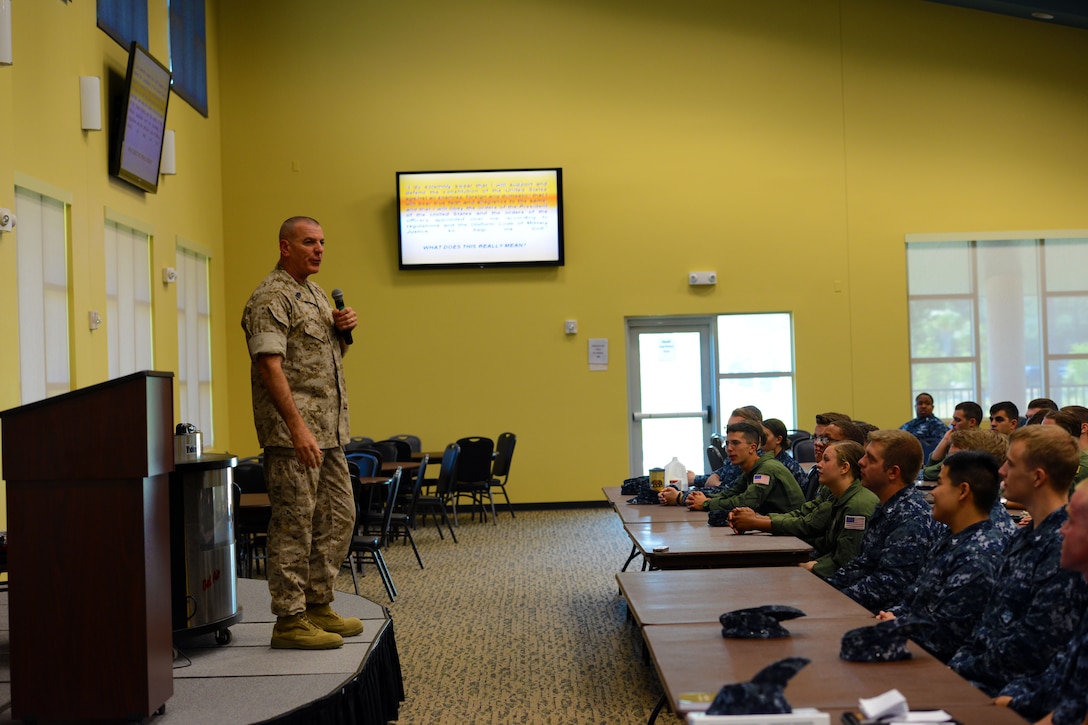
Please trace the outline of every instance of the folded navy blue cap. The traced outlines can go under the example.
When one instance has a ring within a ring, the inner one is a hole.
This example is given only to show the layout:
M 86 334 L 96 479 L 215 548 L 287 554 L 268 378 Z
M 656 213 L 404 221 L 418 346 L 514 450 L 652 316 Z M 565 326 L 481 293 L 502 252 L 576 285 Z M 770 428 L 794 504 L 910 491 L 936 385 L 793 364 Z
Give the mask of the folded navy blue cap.
M 653 489 L 648 477 L 642 477 L 646 480 L 641 480 L 638 485 L 637 495 L 627 502 L 631 504 L 660 504 L 659 492 Z
M 715 527 L 725 527 L 729 526 L 729 510 L 713 510 L 708 513 L 708 526 Z
M 721 614 L 719 620 L 722 625 L 722 636 L 726 638 L 765 639 L 786 637 L 791 635 L 779 622 L 786 620 L 806 616 L 804 612 L 796 608 L 784 605 L 764 605 L 762 606 L 735 610 Z
M 749 682 L 723 685 L 706 712 L 709 715 L 734 715 L 790 713 L 792 709 L 784 696 L 784 689 L 791 678 L 811 661 L 807 658 L 795 657 L 780 660 L 762 670 Z
M 893 620 L 883 621 L 871 626 L 863 627 L 848 631 L 842 636 L 840 654 L 841 659 L 858 662 L 893 662 L 911 658 L 911 654 L 906 646 L 906 641 L 912 634 L 933 625 L 928 621 L 911 617 L 901 617 Z

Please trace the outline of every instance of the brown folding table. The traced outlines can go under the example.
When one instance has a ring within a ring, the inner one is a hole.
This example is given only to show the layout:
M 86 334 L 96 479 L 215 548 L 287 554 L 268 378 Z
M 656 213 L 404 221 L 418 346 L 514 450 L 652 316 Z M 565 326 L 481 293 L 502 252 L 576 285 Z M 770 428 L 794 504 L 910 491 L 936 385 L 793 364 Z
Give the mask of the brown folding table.
M 660 624 L 717 622 L 722 612 L 763 605 L 787 605 L 802 610 L 808 618 L 872 617 L 867 610 L 812 573 L 800 567 L 762 567 L 764 568 L 702 569 L 618 573 L 617 580 L 631 615 L 640 626 Z
M 849 662 L 839 658 L 841 637 L 848 630 L 874 624 L 871 614 L 853 616 L 793 619 L 782 623 L 792 636 L 786 638 L 766 640 L 724 639 L 718 623 L 647 625 L 642 630 L 673 712 L 681 714 L 706 708 L 681 699 L 685 693 L 716 693 L 724 684 L 748 681 L 764 667 L 786 657 L 805 657 L 812 661 L 787 684 L 785 696 L 792 707 L 813 707 L 824 710 L 856 709 L 859 698 L 872 697 L 897 688 L 913 710 L 944 709 L 956 717 L 958 707 L 984 708 L 996 714 L 1001 708 L 989 706 L 989 698 L 912 642 L 907 644 L 913 658 L 898 662 L 867 663 Z
M 737 534 L 727 527 L 710 527 L 695 521 L 663 523 L 627 523 L 624 527 L 636 547 L 653 567 L 665 569 L 790 566 L 809 560 L 813 549 L 810 545 L 794 537 L 757 533 Z

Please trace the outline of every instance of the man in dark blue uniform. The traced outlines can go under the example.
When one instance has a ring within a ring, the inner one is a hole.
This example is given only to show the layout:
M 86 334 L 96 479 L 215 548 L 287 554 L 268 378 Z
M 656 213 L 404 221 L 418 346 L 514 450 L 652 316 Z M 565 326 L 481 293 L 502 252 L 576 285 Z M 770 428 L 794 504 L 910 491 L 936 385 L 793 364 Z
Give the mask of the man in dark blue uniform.
M 922 463 L 921 443 L 911 434 L 900 430 L 879 430 L 871 433 L 861 465 L 862 480 L 866 488 L 876 494 L 880 502 L 870 521 L 858 556 L 828 578 L 828 582 L 875 613 L 887 609 L 902 600 L 910 583 L 916 578 L 938 533 L 943 526 L 933 522 L 928 504 L 913 484 Z
M 1067 518 L 1066 505 L 1070 484 L 1079 464 L 1078 442 L 1057 426 L 1031 426 L 1018 429 L 1012 434 L 1005 464 L 1001 467 L 1007 497 L 1024 504 L 1032 520 L 1011 538 L 993 593 L 973 634 L 948 662 L 951 668 L 991 696 L 997 696 L 1011 681 L 1040 674 L 1067 645 L 1088 603 L 1088 582 L 1078 573 L 1060 568 L 1062 538 L 1060 530 Z
M 1011 707 L 1024 717 L 1034 720 L 1052 711 L 1042 722 L 1051 722 L 1057 725 L 1076 725 L 1083 722 L 1088 714 L 1088 653 L 1088 616 L 1082 616 L 1078 630 L 1064 651 L 1056 657 L 1041 675 L 1015 680 L 1003 689 L 995 704 Z M 1068 517 L 1062 528 L 1061 564 L 1064 569 L 1075 571 L 1088 579 L 1088 483 L 1078 486 L 1068 507 Z
M 998 496 L 1000 463 L 990 454 L 982 451 L 963 451 L 951 454 L 944 462 L 937 485 L 933 490 L 933 518 L 947 526 L 948 530 L 937 542 L 917 578 L 909 587 L 903 601 L 876 616 L 883 621 L 902 616 L 917 617 L 928 620 L 933 626 L 915 634 L 911 637 L 937 658 L 945 663 L 971 634 L 980 617 L 992 590 L 1009 536 L 993 523 L 990 512 Z
M 917 437 L 923 448 L 923 461 L 927 458 L 934 448 L 950 428 L 941 419 L 934 415 L 934 399 L 928 392 L 921 392 L 916 397 L 915 401 L 916 417 L 902 425 L 900 429 L 908 432 Z

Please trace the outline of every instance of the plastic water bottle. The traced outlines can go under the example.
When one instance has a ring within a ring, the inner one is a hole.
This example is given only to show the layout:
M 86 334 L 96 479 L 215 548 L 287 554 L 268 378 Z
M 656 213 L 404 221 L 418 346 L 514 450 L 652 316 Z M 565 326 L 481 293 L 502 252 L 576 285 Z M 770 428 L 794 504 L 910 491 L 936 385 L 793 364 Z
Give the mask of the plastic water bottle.
M 665 469 L 665 482 L 666 486 L 674 486 L 680 490 L 685 492 L 688 488 L 687 470 L 685 466 L 674 456 Z

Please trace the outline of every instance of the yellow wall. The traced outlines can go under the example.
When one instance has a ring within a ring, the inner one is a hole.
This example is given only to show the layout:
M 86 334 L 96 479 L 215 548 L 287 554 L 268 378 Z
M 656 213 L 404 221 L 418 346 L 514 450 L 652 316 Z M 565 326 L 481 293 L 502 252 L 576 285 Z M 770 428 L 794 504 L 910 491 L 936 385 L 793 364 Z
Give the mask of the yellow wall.
M 104 130 L 109 128 L 109 87 L 123 82 L 128 52 L 96 27 L 95 2 L 13 2 L 13 66 L 0 66 L 0 206 L 13 209 L 15 185 L 30 180 L 42 190 L 55 190 L 70 198 L 70 353 L 72 388 L 103 382 L 108 377 L 107 318 L 97 331 L 88 331 L 88 310 L 97 310 L 105 317 L 104 221 L 107 209 L 152 231 L 152 288 L 155 369 L 177 372 L 176 287 L 161 284 L 161 268 L 175 264 L 178 237 L 197 243 L 212 254 L 214 375 L 220 382 L 226 379 L 222 256 L 222 195 L 220 149 L 221 119 L 217 70 L 219 53 L 215 13 L 208 14 L 207 41 L 210 116 L 207 120 L 174 94 L 170 99 L 167 127 L 176 131 L 178 176 L 160 177 L 158 194 L 145 194 L 108 176 L 109 131 L 81 131 L 80 123 L 79 75 L 93 75 L 102 78 Z M 9 311 L 0 318 L 0 410 L 20 405 L 16 261 L 19 227 L 12 233 L 0 234 L 0 308 Z M 149 51 L 165 63 L 168 59 L 167 0 L 149 1 Z M 215 425 L 228 443 L 229 421 L 225 384 L 215 390 Z
M 78 130 L 78 75 L 124 73 L 124 50 L 94 27 L 94 3 L 13 2 L 16 64 L 0 68 L 0 206 L 12 207 L 17 173 L 72 193 L 73 376 L 78 387 L 105 379 L 105 333 L 85 330 L 86 310 L 104 307 L 102 215 L 107 207 L 155 229 L 154 270 L 172 262 L 178 236 L 212 251 L 216 450 L 255 453 L 245 344 L 238 322 L 246 296 L 275 262 L 277 225 L 290 214 L 312 214 L 323 222 L 329 242 L 320 285 L 340 288 L 365 319 L 346 362 L 355 434 L 417 433 L 432 450 L 461 435 L 518 433 L 512 492 L 517 502 L 591 500 L 628 473 L 624 317 L 790 310 L 795 321 L 799 413 L 803 422 L 822 409 L 839 409 L 887 426 L 910 417 L 904 233 L 1088 227 L 1088 81 L 1083 70 L 1088 33 L 914 0 L 789 0 L 745 4 L 712 0 L 547 0 L 306 3 L 283 0 L 234 0 L 208 4 L 209 120 L 173 96 L 168 126 L 177 130 L 178 176 L 163 178 L 158 195 L 142 195 L 106 176 L 106 134 Z M 567 266 L 557 269 L 403 273 L 396 271 L 395 170 L 560 165 L 565 169 Z M 174 289 L 155 284 L 156 368 L 175 370 Z M 0 305 L 16 309 L 15 234 L 0 235 Z M 17 349 L 0 345 L 0 409 L 19 404 Z M 590 336 L 610 339 L 610 370 L 589 373 L 585 360 Z M 165 0 L 151 0 L 151 51 L 166 56 Z M 713 290 L 688 288 L 687 271 L 717 269 L 721 280 Z M 1 339 L 16 338 L 16 315 L 0 321 Z M 578 319 L 579 335 L 563 335 L 563 320 Z
M 879 424 L 896 426 L 910 416 L 904 234 L 915 232 L 1088 227 L 1088 85 L 1083 69 L 1088 33 L 912 0 L 783 0 L 771 3 L 522 0 L 515 2 L 324 3 L 300 8 L 287 0 L 240 0 L 220 6 L 223 47 L 225 237 L 229 239 L 227 309 L 236 312 L 275 258 L 275 229 L 285 216 L 304 212 L 322 220 L 329 242 L 320 284 L 341 288 L 365 320 L 347 364 L 355 433 L 375 436 L 414 431 L 430 449 L 461 435 L 517 432 L 516 497 L 524 502 L 596 499 L 599 485 L 619 483 L 628 466 L 624 316 L 788 310 L 795 319 L 798 403 L 802 422 L 824 409 L 844 410 Z M 394 171 L 539 166 L 564 167 L 567 265 L 559 270 L 397 272 Z M 231 434 L 240 449 L 255 449 L 241 333 L 230 339 Z M 589 337 L 610 339 L 609 371 L 588 372 L 585 348 Z M 689 290 L 686 272 L 714 268 L 722 279 L 713 290 Z M 579 335 L 564 337 L 562 321 L 578 318 Z

